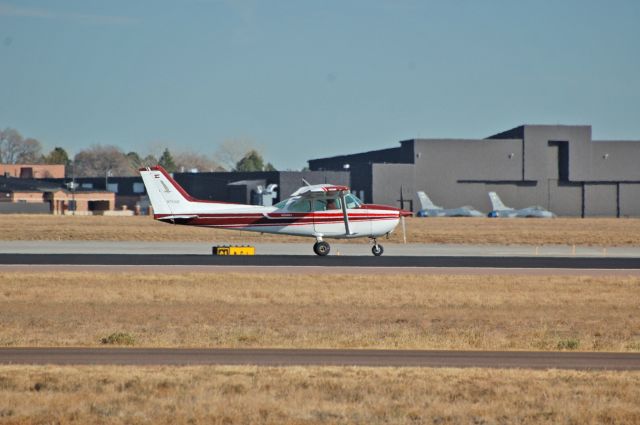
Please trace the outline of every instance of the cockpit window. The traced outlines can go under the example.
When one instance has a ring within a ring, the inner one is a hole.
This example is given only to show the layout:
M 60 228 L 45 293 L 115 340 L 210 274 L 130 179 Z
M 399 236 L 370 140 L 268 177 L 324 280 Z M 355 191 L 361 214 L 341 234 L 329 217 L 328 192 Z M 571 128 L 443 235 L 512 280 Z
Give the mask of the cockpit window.
M 274 205 L 275 208 L 280 209 L 286 209 L 287 211 L 298 212 L 324 211 L 331 210 L 341 210 L 342 207 L 341 200 L 338 196 L 334 198 L 316 199 L 311 200 L 307 199 L 286 199 Z M 345 197 L 346 208 L 351 209 L 361 208 L 362 202 L 357 197 L 351 194 L 347 194 Z
M 287 210 L 293 212 L 311 212 L 311 201 L 307 199 L 302 199 L 294 201 L 287 206 Z
M 328 198 L 326 199 L 317 199 L 313 201 L 313 210 L 316 211 L 339 210 L 341 208 L 340 198 Z

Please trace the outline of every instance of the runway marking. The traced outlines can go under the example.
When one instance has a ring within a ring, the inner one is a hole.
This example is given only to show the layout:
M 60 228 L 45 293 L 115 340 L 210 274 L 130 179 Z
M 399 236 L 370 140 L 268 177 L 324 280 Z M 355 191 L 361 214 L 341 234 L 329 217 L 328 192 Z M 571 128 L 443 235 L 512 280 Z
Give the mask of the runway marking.
M 640 353 L 572 352 L 462 351 L 400 350 L 349 350 L 327 349 L 206 349 L 154 348 L 19 348 L 0 348 L 0 364 L 110 365 L 247 365 L 270 366 L 300 366 L 313 365 L 330 366 L 403 367 L 454 367 L 552 369 L 612 370 L 640 370 Z

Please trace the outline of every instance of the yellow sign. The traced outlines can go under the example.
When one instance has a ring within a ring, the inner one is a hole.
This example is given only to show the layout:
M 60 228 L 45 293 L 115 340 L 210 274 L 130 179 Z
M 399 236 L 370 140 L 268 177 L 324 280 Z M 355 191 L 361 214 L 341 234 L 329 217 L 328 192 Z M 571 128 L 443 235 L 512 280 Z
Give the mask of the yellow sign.
M 255 247 L 251 246 L 217 246 L 213 248 L 213 255 L 223 256 L 240 255 L 255 255 Z

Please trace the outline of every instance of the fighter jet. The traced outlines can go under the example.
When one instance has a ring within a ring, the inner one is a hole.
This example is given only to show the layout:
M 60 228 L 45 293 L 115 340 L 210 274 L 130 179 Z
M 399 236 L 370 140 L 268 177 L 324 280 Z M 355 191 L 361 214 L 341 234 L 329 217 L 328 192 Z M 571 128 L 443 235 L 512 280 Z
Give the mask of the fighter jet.
M 489 192 L 489 196 L 491 201 L 493 210 L 489 212 L 488 217 L 505 218 L 523 217 L 530 218 L 553 218 L 557 215 L 540 206 L 533 206 L 521 209 L 516 209 L 505 206 L 496 192 Z
M 417 217 L 483 217 L 484 214 L 470 206 L 464 206 L 452 209 L 444 209 L 443 207 L 435 205 L 433 203 L 423 190 L 417 193 L 422 208 L 417 213 Z

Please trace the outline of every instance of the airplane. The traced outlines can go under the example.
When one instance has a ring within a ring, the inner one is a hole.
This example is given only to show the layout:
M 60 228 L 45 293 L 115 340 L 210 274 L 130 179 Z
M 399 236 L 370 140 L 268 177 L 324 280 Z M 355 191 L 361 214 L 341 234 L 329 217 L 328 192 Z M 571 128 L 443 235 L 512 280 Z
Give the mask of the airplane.
M 330 251 L 330 244 L 324 238 L 347 239 L 366 237 L 373 241 L 372 254 L 379 257 L 384 251 L 383 246 L 377 242 L 377 238 L 390 233 L 395 229 L 401 218 L 412 215 L 411 212 L 385 205 L 363 204 L 358 198 L 351 194 L 347 186 L 324 184 L 303 186 L 286 199 L 273 206 L 261 206 L 230 203 L 195 199 L 186 192 L 160 165 L 154 167 L 140 168 L 140 173 L 154 211 L 154 219 L 167 223 L 239 230 L 266 233 L 312 237 L 316 239 L 313 249 L 318 256 L 327 256 Z
M 418 191 L 417 193 L 421 206 L 421 210 L 416 215 L 419 217 L 483 217 L 484 214 L 470 206 L 464 206 L 452 209 L 445 209 L 440 206 L 435 205 L 426 194 L 424 191 Z
M 489 212 L 488 217 L 508 218 L 523 217 L 531 218 L 529 217 L 542 218 L 553 218 L 557 215 L 547 210 L 541 206 L 534 206 L 521 209 L 516 209 L 505 206 L 496 192 L 489 192 L 489 196 L 491 201 L 493 210 Z

